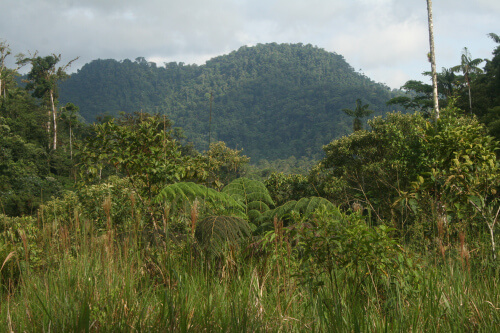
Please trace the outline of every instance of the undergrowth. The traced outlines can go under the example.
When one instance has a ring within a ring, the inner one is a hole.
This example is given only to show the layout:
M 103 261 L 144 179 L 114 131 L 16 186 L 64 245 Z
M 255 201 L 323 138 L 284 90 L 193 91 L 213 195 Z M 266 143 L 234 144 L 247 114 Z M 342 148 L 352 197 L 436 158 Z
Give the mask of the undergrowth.
M 177 216 L 168 216 L 168 209 L 156 223 L 156 229 L 143 223 L 143 212 L 138 209 L 130 223 L 113 224 L 110 202 L 102 206 L 105 221 L 97 224 L 76 209 L 72 212 L 55 220 L 47 217 L 17 219 L 1 216 L 2 234 L 0 327 L 12 332 L 106 332 L 110 331 L 249 332 L 298 332 L 307 331 L 330 332 L 400 332 L 496 331 L 500 324 L 500 294 L 498 265 L 488 264 L 473 256 L 464 262 L 458 250 L 448 249 L 443 257 L 439 251 L 425 254 L 408 249 L 391 236 L 391 228 L 368 226 L 361 215 L 344 213 L 326 208 L 306 217 L 292 216 L 287 227 L 278 218 L 273 221 L 273 229 L 258 237 L 254 235 L 244 241 L 222 243 L 218 239 L 219 255 L 211 255 L 198 241 L 194 230 L 199 221 L 195 210 L 186 222 L 184 233 L 170 227 Z

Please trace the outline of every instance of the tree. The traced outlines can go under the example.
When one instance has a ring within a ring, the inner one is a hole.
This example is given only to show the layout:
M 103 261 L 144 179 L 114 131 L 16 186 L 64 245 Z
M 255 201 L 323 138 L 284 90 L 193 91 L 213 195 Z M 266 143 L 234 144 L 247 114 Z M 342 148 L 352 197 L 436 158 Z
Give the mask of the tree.
M 466 46 L 464 49 L 461 58 L 461 64 L 453 67 L 450 69 L 454 72 L 462 72 L 466 83 L 468 88 L 469 102 L 469 106 L 471 114 L 472 112 L 471 86 L 470 82 L 471 80 L 471 75 L 484 72 L 477 66 L 485 60 L 478 58 L 472 60 L 471 55 Z
M 0 97 L 3 96 L 5 97 L 6 88 L 5 87 L 5 80 L 7 69 L 5 64 L 5 60 L 10 54 L 10 52 L 9 45 L 4 42 L 0 42 Z
M 96 178 L 101 179 L 103 169 L 110 173 L 114 170 L 117 174 L 140 180 L 144 187 L 139 189 L 150 194 L 164 186 L 185 179 L 191 179 L 206 176 L 204 168 L 200 168 L 199 157 L 182 156 L 180 143 L 172 137 L 171 123 L 162 117 L 141 113 L 136 113 L 101 124 L 94 124 L 95 136 L 87 138 L 80 150 L 82 176 L 89 179 Z
M 395 219 L 399 213 L 394 211 L 393 204 L 396 199 L 422 171 L 421 167 L 425 156 L 422 151 L 422 131 L 428 121 L 419 113 L 412 114 L 388 113 L 384 118 L 376 117 L 368 122 L 371 131 L 357 131 L 348 136 L 343 137 L 324 146 L 325 158 L 311 171 L 310 178 L 319 195 L 327 198 L 339 205 L 359 203 L 366 207 L 370 207 L 372 214 L 386 220 Z M 404 224 L 402 217 L 399 223 Z
M 6 67 L 6 61 L 7 57 L 11 54 L 11 51 L 8 44 L 4 41 L 0 41 L 0 97 L 6 98 L 7 96 L 8 85 L 13 84 L 15 80 L 14 79 L 15 75 L 17 75 L 17 72 L 22 65 L 21 59 L 25 56 L 21 54 L 16 55 L 17 62 L 18 66 L 16 69 L 10 69 Z
M 412 111 L 419 111 L 424 113 L 428 113 L 432 109 L 433 105 L 432 97 L 433 95 L 433 89 L 431 85 L 423 83 L 424 82 L 413 80 L 409 80 L 400 88 L 406 91 L 406 96 L 398 96 L 391 99 L 387 102 L 387 105 L 401 105 L 404 109 Z
M 43 100 L 43 104 L 48 108 L 47 132 L 49 136 L 53 135 L 52 149 L 57 150 L 57 114 L 56 109 L 58 94 L 58 88 L 57 83 L 69 77 L 69 76 L 65 71 L 77 58 L 72 60 L 62 67 L 56 67 L 56 64 L 61 60 L 61 55 L 57 55 L 53 54 L 45 57 L 36 56 L 36 52 L 32 57 L 22 60 L 26 63 L 31 63 L 32 67 L 30 72 L 28 74 L 28 82 L 25 88 L 29 91 L 33 91 L 32 95 Z
M 429 55 L 429 59 L 431 63 L 432 78 L 433 88 L 433 95 L 434 109 L 436 118 L 439 118 L 439 108 L 438 95 L 437 80 L 436 63 L 435 59 L 434 40 L 433 24 L 432 11 L 432 0 L 427 0 L 428 17 L 429 35 L 430 51 Z
M 78 119 L 79 107 L 78 107 L 71 103 L 67 103 L 66 106 L 61 109 L 61 119 L 62 119 L 67 122 L 69 129 L 69 137 L 70 153 L 70 157 L 72 161 L 73 159 L 73 147 L 72 143 L 73 133 L 73 129 L 74 125 L 78 122 Z
M 446 226 L 465 235 L 466 230 L 477 233 L 485 229 L 480 224 L 485 223 L 489 229 L 493 258 L 496 259 L 495 240 L 495 231 L 500 211 L 500 200 L 497 191 L 500 185 L 500 166 L 497 159 L 496 151 L 500 144 L 492 137 L 487 135 L 486 130 L 476 119 L 459 115 L 463 112 L 451 105 L 444 110 L 441 118 L 432 126 L 427 126 L 422 134 L 424 138 L 422 147 L 424 152 L 423 164 L 426 171 L 422 172 L 412 185 L 413 198 L 415 207 L 419 207 L 420 212 L 427 210 L 429 206 L 429 198 L 435 203 L 431 205 L 436 208 L 438 215 L 438 221 L 444 221 Z
M 218 189 L 234 180 L 244 175 L 244 166 L 249 162 L 250 158 L 244 155 L 241 155 L 242 150 L 234 150 L 226 146 L 227 145 L 222 141 L 210 144 L 210 149 L 204 153 L 205 163 L 207 164 L 209 171 L 208 181 L 212 183 Z
M 429 116 L 431 110 L 433 109 L 433 86 L 416 80 L 409 80 L 400 88 L 407 93 L 403 96 L 398 96 L 390 99 L 387 103 L 387 105 L 400 105 L 405 109 L 411 111 L 420 111 Z M 456 98 L 457 89 L 460 88 L 458 78 L 451 69 L 443 68 L 442 69 L 441 73 L 437 73 L 438 90 L 442 92 L 439 101 L 439 105 L 444 106 L 448 105 L 450 98 Z M 422 74 L 432 77 L 432 72 L 425 72 Z
M 451 68 L 449 69 L 443 67 L 441 73 L 437 73 L 438 85 L 438 89 L 448 98 L 453 97 L 456 91 L 457 87 L 457 77 L 454 72 Z
M 356 102 L 356 107 L 354 110 L 348 109 L 342 109 L 343 112 L 352 117 L 354 117 L 353 126 L 353 131 L 357 131 L 362 129 L 361 117 L 362 118 L 366 117 L 370 115 L 375 111 L 368 109 L 370 104 L 364 104 L 363 106 L 361 99 L 357 99 Z

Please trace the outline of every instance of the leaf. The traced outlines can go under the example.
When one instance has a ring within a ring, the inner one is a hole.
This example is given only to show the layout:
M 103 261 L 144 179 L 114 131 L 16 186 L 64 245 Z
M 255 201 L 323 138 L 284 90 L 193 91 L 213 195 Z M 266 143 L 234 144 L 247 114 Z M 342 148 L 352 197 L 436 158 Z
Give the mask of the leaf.
M 248 238 L 251 234 L 251 228 L 246 220 L 232 216 L 209 216 L 198 222 L 196 226 L 195 236 L 201 247 L 208 254 L 212 256 L 220 256 L 222 253 L 226 244 L 238 245 L 243 239 Z
M 254 217 L 260 217 L 260 214 L 250 213 L 250 211 L 255 210 L 260 213 L 268 211 L 270 206 L 274 206 L 274 203 L 265 185 L 261 182 L 242 177 L 235 180 L 222 189 L 222 193 L 226 194 L 242 205 L 244 208 L 246 213 L 251 221 L 254 221 Z
M 484 209 L 484 200 L 483 198 L 478 196 L 471 195 L 467 197 L 469 201 L 470 202 L 477 207 L 482 209 L 483 207 Z
M 182 182 L 173 184 L 167 186 L 161 190 L 154 200 L 155 203 L 160 203 L 166 201 L 172 204 L 174 209 L 179 209 L 182 204 L 188 204 L 189 209 L 196 199 L 209 203 L 213 206 L 222 208 L 228 214 L 233 214 L 240 217 L 245 218 L 246 214 L 245 207 L 230 196 L 225 193 L 219 192 L 201 185 L 191 182 Z
M 412 198 L 410 199 L 409 199 L 408 203 L 413 212 L 416 213 L 418 212 L 418 205 L 417 200 L 416 200 Z
M 329 209 L 334 209 L 335 207 L 331 202 L 324 198 L 318 197 L 310 197 L 308 198 L 303 198 L 298 201 L 290 201 L 281 206 L 277 207 L 276 209 L 267 211 L 263 213 L 260 222 L 262 223 L 265 221 L 272 221 L 276 217 L 279 219 L 284 219 L 289 218 L 292 211 L 296 211 L 298 213 L 303 217 L 307 217 L 314 213 L 316 209 L 323 206 Z

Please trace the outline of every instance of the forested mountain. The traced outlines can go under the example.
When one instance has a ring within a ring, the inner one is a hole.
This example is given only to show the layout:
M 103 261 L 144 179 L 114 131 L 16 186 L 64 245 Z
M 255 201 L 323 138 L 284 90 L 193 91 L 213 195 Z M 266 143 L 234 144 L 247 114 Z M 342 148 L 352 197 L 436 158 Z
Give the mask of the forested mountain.
M 183 128 L 187 137 L 202 151 L 208 146 L 210 107 L 212 111 L 211 139 L 225 141 L 231 148 L 244 148 L 244 153 L 252 158 L 253 162 L 263 159 L 287 158 L 291 156 L 317 158 L 321 156 L 321 147 L 332 140 L 352 131 L 352 119 L 342 112 L 342 108 L 352 108 L 358 98 L 369 104 L 375 115 L 381 115 L 390 110 L 385 104 L 393 95 L 387 86 L 376 83 L 353 69 L 342 56 L 310 45 L 273 43 L 241 48 L 227 55 L 216 57 L 199 66 L 173 62 L 162 67 L 138 57 L 135 61 L 96 60 L 84 66 L 60 86 L 62 104 L 70 101 L 79 106 L 83 117 L 90 122 L 103 115 L 115 116 L 122 111 L 128 113 L 136 111 L 165 114 L 178 126 Z

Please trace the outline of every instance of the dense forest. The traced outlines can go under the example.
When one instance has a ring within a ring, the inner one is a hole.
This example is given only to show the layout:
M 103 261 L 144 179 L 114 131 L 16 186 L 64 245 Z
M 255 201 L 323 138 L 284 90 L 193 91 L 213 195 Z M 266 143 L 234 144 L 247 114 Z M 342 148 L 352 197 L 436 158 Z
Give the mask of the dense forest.
M 216 57 L 199 66 L 172 62 L 160 67 L 139 57 L 134 61 L 96 60 L 84 66 L 59 86 L 62 103 L 71 102 L 79 106 L 81 114 L 89 123 L 105 115 L 116 116 L 121 112 L 131 113 L 141 111 L 153 114 L 166 114 L 175 124 L 183 129 L 187 137 L 199 149 L 207 149 L 209 131 L 214 141 L 224 141 L 230 148 L 239 148 L 256 163 L 261 159 L 268 160 L 305 157 L 318 160 L 322 155 L 321 147 L 332 140 L 350 132 L 352 122 L 341 109 L 352 107 L 358 98 L 369 104 L 376 116 L 395 109 L 386 105 L 388 99 L 395 96 L 388 87 L 374 82 L 367 77 L 355 71 L 341 56 L 310 45 L 273 43 L 241 48 L 227 55 Z
M 195 67 L 174 63 L 161 68 L 144 61 L 95 61 L 81 69 L 73 81 L 101 91 L 71 100 L 62 98 L 62 83 L 68 99 L 70 87 L 67 71 L 72 62 L 61 64 L 61 55 L 18 54 L 15 69 L 5 66 L 12 53 L 7 42 L 0 42 L 0 327 L 11 332 L 203 331 L 232 332 L 358 332 L 497 331 L 500 326 L 500 161 L 500 36 L 490 33 L 495 45 L 491 59 L 476 59 L 464 48 L 460 63 L 438 74 L 439 116 L 432 108 L 432 86 L 411 79 L 397 95 L 351 70 L 341 57 L 309 46 L 272 44 L 246 48 Z M 286 145 L 302 147 L 272 150 L 263 143 L 243 151 L 220 140 L 226 138 L 239 148 L 262 128 L 279 133 Z M 296 140 L 271 123 L 261 124 L 258 114 L 284 107 L 291 117 L 281 114 L 277 125 L 299 132 Z M 189 132 L 196 144 L 205 145 L 207 125 L 211 103 L 213 114 L 213 139 L 207 149 L 199 149 L 183 137 Z M 83 100 L 92 101 L 95 113 L 86 117 L 101 116 L 92 125 L 82 120 Z M 258 157 L 282 157 L 250 165 L 246 150 Z M 382 115 L 382 102 L 406 110 Z M 303 126 L 318 117 L 314 139 Z M 22 66 L 29 68 L 22 85 L 17 82 Z M 286 59 L 301 59 L 303 64 L 292 69 Z M 234 135 L 225 137 L 222 127 L 234 126 Z M 322 158 L 312 162 L 314 151 L 323 148 Z M 105 72 L 120 84 L 101 79 Z M 341 130 L 332 130 L 333 124 L 343 124 L 344 136 Z M 189 123 L 187 114 L 202 121 Z M 198 117 L 195 105 L 204 112 Z

